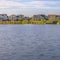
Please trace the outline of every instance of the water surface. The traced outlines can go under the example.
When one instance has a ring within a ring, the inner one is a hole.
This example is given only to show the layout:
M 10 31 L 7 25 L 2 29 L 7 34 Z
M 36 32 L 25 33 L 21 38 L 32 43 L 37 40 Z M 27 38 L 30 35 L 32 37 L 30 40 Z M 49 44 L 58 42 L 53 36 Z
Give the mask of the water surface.
M 0 25 L 0 60 L 60 60 L 60 25 L 30 25 L 26 24 L 28 25 Z

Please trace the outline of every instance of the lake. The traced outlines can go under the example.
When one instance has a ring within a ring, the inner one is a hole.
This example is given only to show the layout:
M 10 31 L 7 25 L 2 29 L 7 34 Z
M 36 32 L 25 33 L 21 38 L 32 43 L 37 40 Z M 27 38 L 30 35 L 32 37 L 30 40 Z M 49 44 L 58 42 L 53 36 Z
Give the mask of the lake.
M 0 25 L 0 60 L 60 60 L 60 25 L 34 25 L 28 24 L 30 25 L 27 24 L 25 25 Z

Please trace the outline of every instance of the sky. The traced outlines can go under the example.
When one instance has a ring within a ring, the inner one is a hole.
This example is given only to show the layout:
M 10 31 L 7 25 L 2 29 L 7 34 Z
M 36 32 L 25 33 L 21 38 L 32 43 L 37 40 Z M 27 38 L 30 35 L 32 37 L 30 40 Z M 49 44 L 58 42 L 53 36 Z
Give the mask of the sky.
M 47 14 L 45 15 L 50 14 L 60 14 L 60 1 L 58 0 L 0 0 L 0 14 L 8 14 L 9 15 L 14 14 L 18 15 L 19 14 L 23 14 L 27 16 L 31 16 L 35 14 Z

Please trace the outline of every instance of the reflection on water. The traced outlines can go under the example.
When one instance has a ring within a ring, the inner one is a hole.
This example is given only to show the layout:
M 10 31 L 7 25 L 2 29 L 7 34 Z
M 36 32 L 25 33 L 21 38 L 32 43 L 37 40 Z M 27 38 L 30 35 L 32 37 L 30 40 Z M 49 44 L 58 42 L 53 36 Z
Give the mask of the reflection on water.
M 0 60 L 60 60 L 60 25 L 0 25 Z

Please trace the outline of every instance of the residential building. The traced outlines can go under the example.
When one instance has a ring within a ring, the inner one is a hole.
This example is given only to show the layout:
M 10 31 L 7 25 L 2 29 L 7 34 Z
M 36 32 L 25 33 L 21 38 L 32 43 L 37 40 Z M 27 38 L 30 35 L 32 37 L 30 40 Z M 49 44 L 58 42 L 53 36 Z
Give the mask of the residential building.
M 8 20 L 8 18 L 7 14 L 0 14 L 0 21 L 4 21 Z
M 18 20 L 23 20 L 24 19 L 24 15 L 18 15 Z
M 24 17 L 24 20 L 29 20 L 31 18 L 29 17 Z
M 56 20 L 60 20 L 60 15 L 57 15 L 56 18 Z
M 15 15 L 10 15 L 9 18 L 10 21 L 17 21 L 17 16 Z
M 47 16 L 43 15 L 44 14 L 41 14 L 37 15 L 33 15 L 32 20 L 37 21 L 47 19 Z
M 60 20 L 60 15 L 56 15 L 50 14 L 52 15 L 48 15 L 49 20 Z
M 56 16 L 58 15 L 50 14 L 48 16 L 49 20 L 56 20 Z

